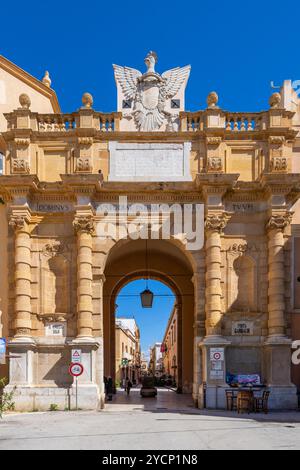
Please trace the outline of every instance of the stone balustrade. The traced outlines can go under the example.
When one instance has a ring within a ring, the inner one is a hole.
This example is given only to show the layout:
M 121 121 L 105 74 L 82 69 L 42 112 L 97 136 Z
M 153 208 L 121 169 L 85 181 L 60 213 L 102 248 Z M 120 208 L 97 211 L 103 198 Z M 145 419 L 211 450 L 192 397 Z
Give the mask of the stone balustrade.
M 202 111 L 198 112 L 184 112 L 180 113 L 180 130 L 182 131 L 195 132 L 201 130 L 203 130 L 204 126 L 203 113 Z
M 81 128 L 80 119 L 81 115 L 80 111 L 75 113 L 63 114 L 55 114 L 51 113 L 45 114 L 31 113 L 28 110 L 28 115 L 31 119 L 28 119 L 26 127 L 41 132 L 62 132 L 71 131 L 78 128 Z M 111 113 L 103 113 L 91 111 L 92 118 L 91 121 L 91 128 L 104 132 L 111 132 L 119 130 L 120 113 L 115 112 Z M 19 129 L 17 116 L 13 113 L 5 115 L 8 123 L 8 130 Z
M 292 115 L 294 114 L 282 109 L 271 109 L 267 111 L 252 113 L 228 112 L 216 107 L 212 109 L 201 110 L 196 112 L 179 112 L 179 132 L 199 132 L 214 128 L 222 129 L 226 132 L 250 132 L 264 130 L 271 128 L 292 128 Z M 65 132 L 80 128 L 88 128 L 103 132 L 116 132 L 120 131 L 120 122 L 122 118 L 122 113 L 118 112 L 107 113 L 97 112 L 92 109 L 82 108 L 79 111 L 67 114 L 40 114 L 32 112 L 28 109 L 19 109 L 11 113 L 5 114 L 8 125 L 8 130 L 22 129 L 26 128 L 41 132 Z
M 226 113 L 225 118 L 225 127 L 226 131 L 234 131 L 238 132 L 249 131 L 261 130 L 263 121 L 263 113 Z
M 271 120 L 268 111 L 253 113 L 227 112 L 217 108 L 216 108 L 195 112 L 180 112 L 180 131 L 185 132 L 191 132 L 204 131 L 208 128 L 217 127 L 225 130 L 225 132 L 250 132 L 264 130 L 271 126 Z M 284 127 L 292 127 L 291 120 L 285 118 L 283 121 Z M 280 111 L 284 113 L 284 109 Z
M 76 122 L 74 114 L 38 114 L 37 117 L 38 124 L 38 128 L 39 132 L 58 132 L 72 130 L 76 127 Z

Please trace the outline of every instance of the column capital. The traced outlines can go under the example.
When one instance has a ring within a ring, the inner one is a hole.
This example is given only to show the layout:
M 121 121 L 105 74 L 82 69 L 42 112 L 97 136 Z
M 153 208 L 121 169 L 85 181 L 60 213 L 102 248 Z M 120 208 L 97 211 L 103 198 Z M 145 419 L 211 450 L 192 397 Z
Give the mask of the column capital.
M 26 231 L 27 231 L 27 225 L 29 221 L 29 217 L 23 214 L 12 214 L 9 219 L 9 226 L 13 228 L 15 232 Z
M 276 213 L 272 214 L 268 221 L 266 225 L 266 228 L 269 232 L 269 230 L 273 230 L 275 229 L 283 231 L 287 226 L 291 224 L 292 220 L 293 213 L 289 211 L 287 211 L 283 213 Z
M 92 216 L 76 216 L 73 222 L 73 226 L 76 233 L 87 233 L 91 235 L 93 234 L 94 230 L 94 225 Z
M 205 229 L 208 231 L 215 231 L 221 233 L 226 226 L 229 220 L 230 220 L 230 216 L 228 213 L 222 212 L 224 213 L 211 213 L 207 214 L 205 221 Z

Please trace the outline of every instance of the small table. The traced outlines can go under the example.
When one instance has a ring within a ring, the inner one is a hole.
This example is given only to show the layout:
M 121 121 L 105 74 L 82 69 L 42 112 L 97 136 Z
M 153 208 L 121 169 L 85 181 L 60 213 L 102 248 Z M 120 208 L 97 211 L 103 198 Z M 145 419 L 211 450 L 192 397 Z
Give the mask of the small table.
M 265 387 L 263 386 L 257 386 L 253 387 L 233 387 L 226 389 L 225 388 L 225 392 L 232 392 L 235 399 L 236 399 L 237 405 L 237 409 L 238 413 L 243 412 L 247 412 L 249 413 L 254 410 L 254 393 L 257 392 L 261 391 L 261 389 Z

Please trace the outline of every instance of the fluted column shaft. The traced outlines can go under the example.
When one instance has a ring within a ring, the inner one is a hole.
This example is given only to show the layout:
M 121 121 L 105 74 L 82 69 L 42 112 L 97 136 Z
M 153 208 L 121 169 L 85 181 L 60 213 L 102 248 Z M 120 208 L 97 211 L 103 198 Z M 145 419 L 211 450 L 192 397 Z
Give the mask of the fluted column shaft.
M 206 336 L 217 335 L 221 335 L 221 328 L 222 310 L 221 299 L 222 295 L 221 282 L 221 233 L 226 224 L 228 219 L 225 214 L 219 215 L 213 214 L 207 216 L 205 224 L 206 228 L 206 282 L 205 297 L 206 305 L 205 309 L 206 313 Z
M 285 324 L 285 271 L 284 248 L 284 229 L 290 222 L 290 214 L 289 213 L 282 215 L 276 215 L 271 217 L 267 226 L 268 232 L 268 269 L 269 275 L 268 298 L 268 310 L 269 316 L 268 321 L 269 335 L 284 335 L 286 331 Z
M 77 233 L 77 316 L 77 337 L 91 337 L 93 330 L 93 315 L 92 292 L 92 236 L 93 226 L 91 218 L 80 217 L 74 220 L 74 226 Z
M 221 297 L 222 293 L 221 288 L 221 239 L 219 231 L 207 231 L 206 250 L 206 263 L 207 267 L 206 274 L 206 331 L 207 335 L 217 335 L 221 334 Z
M 16 337 L 25 336 L 31 336 L 32 325 L 31 320 L 31 240 L 25 218 L 20 216 L 12 216 L 9 223 L 15 230 L 15 274 L 14 278 L 15 282 L 15 311 L 14 328 Z

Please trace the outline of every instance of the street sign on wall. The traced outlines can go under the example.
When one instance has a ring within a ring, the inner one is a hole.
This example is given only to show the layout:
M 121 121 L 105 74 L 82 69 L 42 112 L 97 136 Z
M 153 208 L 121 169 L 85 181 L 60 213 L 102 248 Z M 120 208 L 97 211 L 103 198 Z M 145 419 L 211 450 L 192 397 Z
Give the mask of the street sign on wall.
M 81 359 L 82 353 L 80 349 L 72 349 L 72 353 L 71 360 L 72 363 L 81 363 Z

